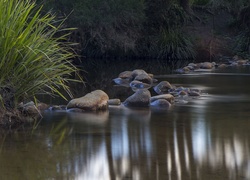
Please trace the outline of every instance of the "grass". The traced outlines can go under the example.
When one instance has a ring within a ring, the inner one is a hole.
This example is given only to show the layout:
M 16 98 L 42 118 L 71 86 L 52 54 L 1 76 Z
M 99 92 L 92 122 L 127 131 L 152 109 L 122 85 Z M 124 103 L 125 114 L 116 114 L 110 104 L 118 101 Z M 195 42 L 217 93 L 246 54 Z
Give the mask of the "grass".
M 65 90 L 70 97 L 71 95 L 70 90 L 67 83 L 75 80 L 71 78 L 72 73 L 77 73 L 77 69 L 70 61 L 75 55 L 70 47 L 70 43 L 66 43 L 66 39 L 72 29 L 62 29 L 62 25 L 63 21 L 56 21 L 54 15 L 50 14 L 41 15 L 41 7 L 37 7 L 33 1 L 29 0 L 0 0 L 0 55 L 0 70 L 1 74 L 0 79 L 0 97 L 2 108 L 13 108 L 17 107 L 17 104 L 39 94 L 59 95 L 66 99 L 66 98 L 61 92 L 61 90 Z

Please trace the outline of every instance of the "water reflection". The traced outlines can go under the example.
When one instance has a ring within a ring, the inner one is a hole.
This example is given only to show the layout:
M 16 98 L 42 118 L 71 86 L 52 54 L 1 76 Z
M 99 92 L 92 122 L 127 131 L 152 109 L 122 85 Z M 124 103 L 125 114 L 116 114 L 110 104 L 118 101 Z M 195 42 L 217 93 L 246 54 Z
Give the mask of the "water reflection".
M 170 179 L 174 180 L 189 179 L 250 179 L 250 105 L 250 85 L 244 84 L 243 91 L 239 82 L 249 82 L 249 76 L 244 76 L 237 80 L 237 85 L 230 88 L 229 81 L 222 83 L 218 80 L 214 81 L 209 77 L 201 82 L 199 77 L 190 80 L 194 86 L 198 84 L 209 92 L 207 96 L 192 100 L 186 104 L 178 104 L 169 110 L 143 109 L 131 109 L 112 107 L 108 112 L 94 113 L 68 113 L 62 112 L 44 114 L 45 119 L 36 129 L 27 133 L 25 129 L 9 134 L 0 134 L 1 151 L 0 156 L 0 179 L 68 179 L 91 180 L 111 180 L 130 179 L 135 180 Z M 227 88 L 227 93 L 223 94 L 223 88 Z M 179 83 L 184 82 L 183 79 L 179 79 Z M 205 83 L 211 84 L 206 86 Z

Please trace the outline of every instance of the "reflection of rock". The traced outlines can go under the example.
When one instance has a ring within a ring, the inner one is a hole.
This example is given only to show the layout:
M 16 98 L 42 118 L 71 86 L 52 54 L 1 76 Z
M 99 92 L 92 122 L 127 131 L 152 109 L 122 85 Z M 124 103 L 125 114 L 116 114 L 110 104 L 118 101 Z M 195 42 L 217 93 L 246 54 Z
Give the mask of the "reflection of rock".
M 149 91 L 142 89 L 144 90 L 139 90 L 137 91 L 132 95 L 126 99 L 123 103 L 125 106 L 130 107 L 148 107 L 149 105 L 151 95 Z
M 100 111 L 98 112 L 71 112 L 67 113 L 68 116 L 70 120 L 76 122 L 80 122 L 78 123 L 84 122 L 92 124 L 101 124 L 106 123 L 109 117 L 109 112 L 107 111 Z
M 154 91 L 158 94 L 164 94 L 168 93 L 169 90 L 173 88 L 171 84 L 167 81 L 161 81 L 159 84 L 154 87 Z
M 97 90 L 93 91 L 80 98 L 73 99 L 68 103 L 67 108 L 67 109 L 74 108 L 78 108 L 82 109 L 86 111 L 87 111 L 106 110 L 108 107 L 108 100 L 109 98 L 107 94 L 101 90 Z

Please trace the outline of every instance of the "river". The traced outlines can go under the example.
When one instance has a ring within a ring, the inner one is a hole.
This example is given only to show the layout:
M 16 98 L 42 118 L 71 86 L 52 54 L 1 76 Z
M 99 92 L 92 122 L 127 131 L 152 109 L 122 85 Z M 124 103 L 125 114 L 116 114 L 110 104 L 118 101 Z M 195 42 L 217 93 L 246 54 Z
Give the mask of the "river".
M 206 180 L 210 179 L 219 180 L 250 179 L 250 67 L 243 68 L 228 68 L 227 70 L 210 73 L 178 75 L 174 74 L 157 76 L 158 80 L 167 80 L 172 83 L 181 85 L 185 87 L 194 87 L 202 90 L 203 94 L 200 98 L 191 99 L 185 104 L 177 103 L 169 109 L 141 108 L 130 109 L 115 107 L 111 107 L 108 112 L 91 113 L 44 112 L 44 118 L 28 130 L 24 127 L 9 133 L 1 133 L 0 140 L 0 179 L 7 180 L 34 180 L 38 179 L 83 180 L 123 180 L 127 179 L 134 180 L 183 180 Z

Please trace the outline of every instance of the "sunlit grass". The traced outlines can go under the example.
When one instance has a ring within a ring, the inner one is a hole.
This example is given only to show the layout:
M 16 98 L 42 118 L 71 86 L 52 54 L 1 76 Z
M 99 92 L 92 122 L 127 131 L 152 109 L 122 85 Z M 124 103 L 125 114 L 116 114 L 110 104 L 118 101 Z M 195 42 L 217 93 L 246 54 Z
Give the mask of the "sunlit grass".
M 41 8 L 37 7 L 33 1 L 29 0 L 0 0 L 0 70 L 1 74 L 0 79 L 1 106 L 15 108 L 17 104 L 27 98 L 32 97 L 40 93 L 51 94 L 49 95 L 57 94 L 65 98 L 67 98 L 61 94 L 61 89 L 65 90 L 70 96 L 71 94 L 68 86 L 68 82 L 76 80 L 70 78 L 70 75 L 77 72 L 77 68 L 72 65 L 70 61 L 75 55 L 69 45 L 65 40 L 72 29 L 62 29 L 62 22 L 55 21 L 55 16 L 50 14 L 41 15 Z

